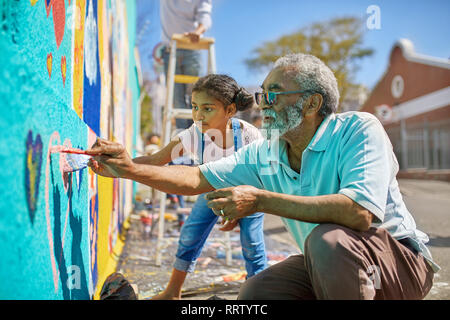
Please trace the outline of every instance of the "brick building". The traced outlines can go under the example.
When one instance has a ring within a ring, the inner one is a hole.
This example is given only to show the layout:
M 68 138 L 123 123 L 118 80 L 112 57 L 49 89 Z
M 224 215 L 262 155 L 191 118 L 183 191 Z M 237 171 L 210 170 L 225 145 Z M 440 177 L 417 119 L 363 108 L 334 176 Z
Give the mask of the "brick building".
M 360 110 L 375 114 L 383 124 L 390 138 L 400 165 L 399 177 L 414 178 L 436 179 L 450 181 L 450 60 L 422 55 L 415 52 L 411 40 L 401 39 L 394 46 L 391 52 L 388 68 L 383 75 Z

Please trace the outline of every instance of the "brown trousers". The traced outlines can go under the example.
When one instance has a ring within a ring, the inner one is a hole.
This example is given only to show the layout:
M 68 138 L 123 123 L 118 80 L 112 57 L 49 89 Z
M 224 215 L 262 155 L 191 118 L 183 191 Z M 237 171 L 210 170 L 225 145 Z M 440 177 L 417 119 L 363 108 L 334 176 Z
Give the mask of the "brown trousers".
M 371 228 L 365 232 L 360 232 L 334 224 L 321 224 L 314 229 L 305 241 L 305 250 L 304 255 L 294 255 L 281 262 L 274 265 L 247 280 L 240 289 L 238 299 L 248 300 L 255 299 L 268 300 L 341 299 L 359 300 L 364 299 L 423 299 L 431 288 L 434 274 L 431 267 L 421 254 L 396 240 L 384 229 L 378 228 Z

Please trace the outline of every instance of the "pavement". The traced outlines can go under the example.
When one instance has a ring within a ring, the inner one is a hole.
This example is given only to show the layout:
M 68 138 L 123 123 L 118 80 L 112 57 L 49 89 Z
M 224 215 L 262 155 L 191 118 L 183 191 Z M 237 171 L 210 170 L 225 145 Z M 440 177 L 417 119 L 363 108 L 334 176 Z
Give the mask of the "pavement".
M 427 245 L 430 250 L 434 261 L 442 268 L 439 272 L 435 274 L 433 286 L 425 300 L 450 300 L 450 182 L 424 180 L 400 179 L 399 184 L 402 195 L 407 207 L 413 216 L 415 220 L 417 228 L 427 234 L 430 240 Z
M 435 261 L 443 269 L 435 275 L 433 287 L 425 299 L 430 300 L 450 300 L 450 183 L 439 181 L 400 179 L 399 184 L 404 200 L 409 210 L 414 216 L 418 229 L 428 234 L 430 239 L 428 245 Z M 153 232 L 152 238 L 145 231 L 139 215 L 132 214 L 124 248 L 119 260 L 117 270 L 125 275 L 128 280 L 137 287 L 139 299 L 149 299 L 164 289 L 169 280 L 176 250 L 179 233 L 174 211 L 168 210 L 168 219 L 165 224 L 165 238 L 161 266 L 156 266 L 155 261 L 157 227 Z M 245 281 L 245 269 L 242 257 L 238 229 L 233 230 L 230 234 L 233 257 L 232 265 L 228 266 L 225 262 L 225 246 L 223 234 L 216 225 L 213 229 L 198 260 L 195 272 L 188 275 L 182 293 L 182 299 L 193 300 L 204 300 L 212 297 L 230 300 L 236 299 L 238 294 L 240 285 Z M 264 224 L 264 231 L 269 265 L 282 261 L 290 255 L 301 253 L 292 238 L 286 230 L 280 218 L 272 215 L 266 214 Z M 188 202 L 188 208 L 194 203 Z
M 137 286 L 139 299 L 149 299 L 163 290 L 169 281 L 176 252 L 179 232 L 174 210 L 167 209 L 165 225 L 165 234 L 161 266 L 156 266 L 157 223 L 151 237 L 147 234 L 139 216 L 135 214 L 131 214 L 130 227 L 127 232 L 125 244 L 117 266 L 117 271 L 122 273 L 133 285 Z M 196 270 L 187 276 L 182 293 L 182 299 L 193 300 L 204 300 L 214 296 L 229 300 L 236 300 L 240 286 L 245 280 L 246 272 L 240 244 L 239 227 L 230 232 L 230 237 L 232 252 L 232 264 L 226 266 L 224 233 L 218 230 L 220 226 L 216 224 L 213 229 L 205 244 L 201 255 L 197 261 Z M 283 260 L 292 254 L 298 254 L 299 250 L 294 242 L 287 233 L 279 217 L 265 215 L 265 242 L 269 266 Z M 193 206 L 188 201 L 187 206 Z

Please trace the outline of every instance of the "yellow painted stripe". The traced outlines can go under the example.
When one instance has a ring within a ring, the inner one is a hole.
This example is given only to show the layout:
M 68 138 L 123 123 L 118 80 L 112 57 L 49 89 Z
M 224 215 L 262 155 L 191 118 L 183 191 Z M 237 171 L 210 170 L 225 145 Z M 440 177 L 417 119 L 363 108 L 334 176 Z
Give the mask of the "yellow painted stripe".
M 117 265 L 124 246 L 125 242 L 121 240 L 121 236 L 118 236 L 117 240 L 112 253 L 109 257 L 103 273 L 104 274 L 99 275 L 96 291 L 94 295 L 94 300 L 100 300 L 100 296 L 101 290 L 105 281 L 108 276 L 117 271 Z M 130 225 L 129 218 L 124 222 L 123 227 L 124 228 L 123 232 L 126 232 Z
M 174 80 L 175 83 L 195 83 L 199 78 L 198 76 L 182 75 L 175 75 Z

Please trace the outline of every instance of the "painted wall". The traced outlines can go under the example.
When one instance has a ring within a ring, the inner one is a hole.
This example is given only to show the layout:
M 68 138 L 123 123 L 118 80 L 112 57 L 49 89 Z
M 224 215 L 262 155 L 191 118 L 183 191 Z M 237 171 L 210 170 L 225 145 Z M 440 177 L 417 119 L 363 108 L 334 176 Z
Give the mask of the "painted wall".
M 48 152 L 52 146 L 62 144 L 84 149 L 91 145 L 98 136 L 123 143 L 131 154 L 137 133 L 137 98 L 139 94 L 134 55 L 136 8 L 133 0 L 0 0 L 0 299 L 90 299 L 98 295 L 104 280 L 114 269 L 123 244 L 120 235 L 132 206 L 133 186 L 131 182 L 97 177 L 88 169 L 68 174 L 62 172 L 62 155 Z

